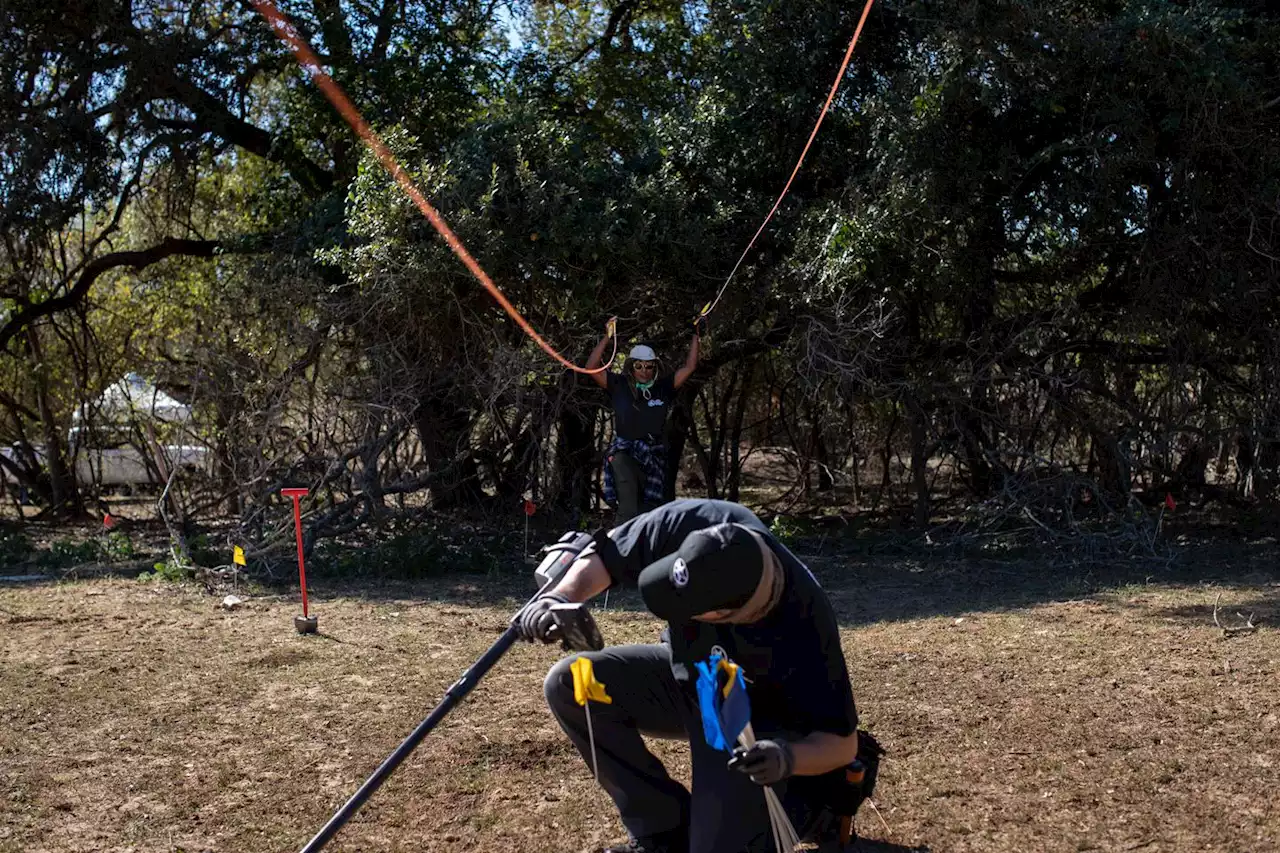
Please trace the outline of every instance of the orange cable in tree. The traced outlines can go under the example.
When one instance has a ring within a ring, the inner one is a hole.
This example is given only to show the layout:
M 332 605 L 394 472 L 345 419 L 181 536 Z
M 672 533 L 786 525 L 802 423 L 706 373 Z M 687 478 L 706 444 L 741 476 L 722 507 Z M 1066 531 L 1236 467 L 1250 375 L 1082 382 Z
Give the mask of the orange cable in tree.
M 821 112 L 798 160 L 781 193 L 763 222 L 755 233 L 712 302 L 708 303 L 699 314 L 699 318 L 706 317 L 717 305 L 731 281 L 758 238 L 780 207 L 803 163 L 827 113 L 848 67 L 851 57 L 867 19 L 874 0 L 867 0 L 857 26 Z
M 441 216 L 428 201 L 388 148 L 371 128 L 335 81 L 323 69 L 320 60 L 290 22 L 270 0 L 250 0 L 272 29 L 293 52 L 299 63 L 330 102 L 374 154 L 385 169 L 441 235 L 458 258 L 507 313 L 537 345 L 560 364 L 578 373 L 593 374 L 607 370 L 613 359 L 603 363 L 599 368 L 591 369 L 577 366 L 564 357 L 544 340 L 494 283 Z M 618 340 L 614 337 L 614 356 Z

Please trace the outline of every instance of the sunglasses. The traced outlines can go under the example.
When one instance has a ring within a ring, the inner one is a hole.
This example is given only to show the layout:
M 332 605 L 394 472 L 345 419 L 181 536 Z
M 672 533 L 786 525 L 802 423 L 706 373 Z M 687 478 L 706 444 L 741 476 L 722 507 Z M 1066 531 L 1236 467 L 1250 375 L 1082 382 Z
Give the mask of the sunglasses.
M 652 370 L 656 368 L 656 362 L 634 362 L 632 367 L 636 370 Z

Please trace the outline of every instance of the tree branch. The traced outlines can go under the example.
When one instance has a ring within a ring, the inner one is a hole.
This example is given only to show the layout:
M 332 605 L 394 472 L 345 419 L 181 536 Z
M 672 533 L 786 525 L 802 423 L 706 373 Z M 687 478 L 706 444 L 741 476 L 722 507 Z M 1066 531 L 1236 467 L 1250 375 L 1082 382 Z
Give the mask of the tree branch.
M 160 243 L 145 250 L 116 252 L 95 259 L 86 265 L 71 288 L 61 295 L 25 307 L 0 328 L 0 352 L 4 352 L 11 340 L 25 328 L 40 318 L 73 308 L 81 302 L 99 276 L 108 271 L 120 267 L 129 267 L 139 270 L 175 255 L 198 257 L 211 257 L 222 244 L 218 241 L 167 238 Z
M 600 36 L 590 41 L 575 54 L 567 60 L 558 64 L 552 71 L 550 77 L 553 81 L 563 71 L 572 67 L 598 48 L 602 56 L 610 48 L 620 26 L 629 23 L 637 10 L 638 0 L 621 0 L 615 8 L 611 11 L 604 30 Z
M 325 44 L 335 63 L 351 67 L 353 55 L 351 38 L 345 24 L 345 15 L 338 0 L 313 0 L 313 5 L 319 21 Z
M 379 66 L 385 61 L 392 31 L 396 19 L 395 15 L 396 7 L 395 0 L 383 0 L 382 8 L 378 16 L 377 26 L 370 53 L 370 58 Z
M 234 115 L 220 100 L 179 75 L 171 68 L 157 70 L 153 79 L 158 89 L 174 98 L 190 110 L 200 127 L 250 153 L 284 166 L 310 197 L 321 195 L 333 187 L 333 176 L 310 160 L 294 145 L 282 142 L 266 131 Z
M 11 395 L 3 391 L 0 391 L 0 404 L 8 408 L 13 412 L 34 421 L 39 421 L 39 413 L 23 404 Z

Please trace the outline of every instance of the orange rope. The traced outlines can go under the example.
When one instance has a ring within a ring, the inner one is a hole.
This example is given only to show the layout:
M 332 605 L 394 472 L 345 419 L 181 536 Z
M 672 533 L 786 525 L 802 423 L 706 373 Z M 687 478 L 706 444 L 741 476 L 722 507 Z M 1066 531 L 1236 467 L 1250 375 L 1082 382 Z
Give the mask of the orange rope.
M 735 274 L 758 238 L 778 210 L 800 169 L 828 111 L 846 71 L 852 55 L 868 16 L 874 0 L 867 0 L 857 27 L 849 44 L 843 60 L 818 119 L 786 184 L 764 221 L 755 233 L 712 302 L 708 303 L 699 314 L 699 318 L 706 317 L 717 305 Z
M 300 64 L 331 103 L 376 156 L 382 165 L 435 228 L 462 262 L 507 313 L 536 344 L 560 364 L 578 373 L 593 374 L 607 370 L 613 358 L 594 369 L 579 367 L 565 358 L 546 342 L 510 302 L 468 251 L 446 222 L 427 200 L 379 137 L 373 131 L 339 86 L 323 69 L 319 59 L 289 21 L 270 0 L 251 0 L 254 6 L 267 20 L 275 32 L 293 51 Z M 617 351 L 617 339 L 614 335 L 614 357 Z

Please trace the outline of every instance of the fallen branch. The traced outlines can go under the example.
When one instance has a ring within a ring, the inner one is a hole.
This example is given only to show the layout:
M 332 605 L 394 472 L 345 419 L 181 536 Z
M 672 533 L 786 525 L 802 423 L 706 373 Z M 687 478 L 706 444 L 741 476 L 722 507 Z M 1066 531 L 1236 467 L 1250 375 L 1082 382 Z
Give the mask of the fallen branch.
M 1247 634 L 1256 632 L 1257 628 L 1253 620 L 1255 614 L 1251 613 L 1247 618 L 1238 612 L 1236 615 L 1242 619 L 1245 619 L 1245 624 L 1237 626 L 1224 626 L 1220 621 L 1218 616 L 1220 601 L 1222 595 L 1221 591 L 1215 600 L 1213 615 L 1214 624 L 1222 631 L 1224 637 L 1227 638 L 1241 634 Z

